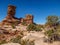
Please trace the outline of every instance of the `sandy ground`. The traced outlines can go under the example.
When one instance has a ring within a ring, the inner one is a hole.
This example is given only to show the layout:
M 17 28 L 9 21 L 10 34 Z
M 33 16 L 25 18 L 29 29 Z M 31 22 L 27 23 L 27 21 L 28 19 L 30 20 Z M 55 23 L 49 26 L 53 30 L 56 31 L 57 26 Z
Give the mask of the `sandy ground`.
M 60 45 L 60 42 L 56 42 L 49 44 L 51 43 L 44 43 L 43 41 L 43 37 L 46 36 L 42 33 L 44 32 L 33 32 L 35 33 L 30 33 L 26 35 L 28 36 L 24 36 L 23 39 L 35 39 L 35 45 Z
M 45 35 L 41 32 L 33 32 L 29 33 L 26 33 L 28 34 L 21 39 L 34 39 L 35 41 L 35 45 L 60 45 L 60 42 L 56 42 L 49 44 L 51 43 L 45 43 L 43 42 L 43 38 Z M 7 44 L 3 44 L 6 45 L 20 45 L 17 43 L 9 43 Z

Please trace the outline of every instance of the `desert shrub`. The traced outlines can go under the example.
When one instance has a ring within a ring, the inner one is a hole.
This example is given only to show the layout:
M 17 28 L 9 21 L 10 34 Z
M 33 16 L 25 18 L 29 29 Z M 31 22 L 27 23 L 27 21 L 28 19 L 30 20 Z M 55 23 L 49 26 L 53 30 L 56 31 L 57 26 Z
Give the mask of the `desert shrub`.
M 15 43 L 18 43 L 22 45 L 34 45 L 34 40 L 32 41 L 26 40 L 22 40 L 20 36 L 19 36 L 15 38 L 13 38 L 9 41 Z
M 15 28 L 15 25 L 13 23 L 11 24 L 12 28 Z
M 49 30 L 45 32 L 45 36 L 46 35 L 50 37 L 54 32 L 53 30 Z
M 52 42 L 58 40 L 59 40 L 60 36 L 58 32 L 57 31 L 59 30 L 47 30 L 49 31 L 45 31 L 45 35 L 47 36 L 49 41 L 51 42 L 52 40 Z
M 15 43 L 20 43 L 21 41 L 21 36 L 17 36 L 16 38 L 13 38 L 9 41 Z
M 21 40 L 21 43 L 19 44 L 24 45 L 35 45 L 34 43 L 34 39 L 33 41 L 29 41 L 29 39 L 27 40 L 26 38 L 25 40 Z
M 27 30 L 30 31 L 41 31 L 41 28 L 34 24 L 30 24 L 27 26 Z
M 28 31 L 32 31 L 36 30 L 36 25 L 32 24 L 29 24 L 27 28 Z
M 7 43 L 6 40 L 0 40 L 0 45 L 3 44 Z
M 36 25 L 36 31 L 42 31 L 42 30 L 40 26 Z
M 26 22 L 22 22 L 22 25 L 26 26 L 27 25 Z

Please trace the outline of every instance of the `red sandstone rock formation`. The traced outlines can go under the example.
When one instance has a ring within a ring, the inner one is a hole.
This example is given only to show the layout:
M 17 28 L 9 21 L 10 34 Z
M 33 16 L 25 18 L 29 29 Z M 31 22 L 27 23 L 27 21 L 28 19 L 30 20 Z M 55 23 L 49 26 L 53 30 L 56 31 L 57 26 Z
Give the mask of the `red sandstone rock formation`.
M 9 5 L 8 8 L 7 16 L 6 17 L 2 22 L 3 26 L 5 24 L 9 24 L 17 22 L 19 23 L 26 22 L 28 24 L 34 23 L 33 22 L 33 16 L 29 14 L 25 16 L 27 17 L 23 18 L 19 18 L 21 19 L 15 17 L 15 15 L 16 7 L 12 5 Z
M 29 24 L 33 23 L 33 16 L 29 14 L 27 14 L 25 18 L 21 18 L 21 23 L 23 22 L 27 22 L 25 23 Z

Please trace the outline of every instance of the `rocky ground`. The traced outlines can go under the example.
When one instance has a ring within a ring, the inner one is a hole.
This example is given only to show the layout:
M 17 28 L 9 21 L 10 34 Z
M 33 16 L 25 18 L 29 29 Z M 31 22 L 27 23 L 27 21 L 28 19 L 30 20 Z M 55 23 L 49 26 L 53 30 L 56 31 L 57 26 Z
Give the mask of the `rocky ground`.
M 44 35 L 45 36 L 43 32 L 37 32 L 33 31 L 35 32 L 32 31 L 31 32 L 27 33 L 29 32 L 24 32 L 25 36 L 22 38 L 23 40 L 26 39 L 35 40 L 34 44 L 35 42 L 35 45 L 60 45 L 60 42 L 56 41 L 58 42 L 54 42 L 50 44 L 51 43 L 45 43 L 43 40 Z M 2 44 L 5 45 L 20 45 L 17 43 L 8 43 L 6 44 Z
M 16 27 L 14 30 L 18 30 L 23 31 L 24 37 L 21 39 L 25 40 L 24 39 L 36 40 L 34 41 L 35 45 L 60 45 L 60 42 L 56 41 L 58 42 L 54 42 L 50 44 L 51 43 L 45 43 L 43 40 L 45 36 L 44 33 L 44 31 L 40 32 L 39 30 L 39 32 L 33 31 L 29 31 L 31 32 L 26 31 L 26 27 L 28 26 L 19 25 L 17 26 Z M 7 43 L 5 44 L 1 44 L 4 45 L 21 45 L 17 43 Z M 8 29 L 10 29 L 9 27 Z M 5 28 L 5 27 L 4 26 L 4 28 Z

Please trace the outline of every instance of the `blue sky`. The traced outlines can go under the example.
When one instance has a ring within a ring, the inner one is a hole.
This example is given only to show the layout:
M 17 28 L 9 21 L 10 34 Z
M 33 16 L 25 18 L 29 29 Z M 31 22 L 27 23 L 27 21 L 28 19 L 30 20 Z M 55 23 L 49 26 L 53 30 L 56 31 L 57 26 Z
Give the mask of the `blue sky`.
M 15 16 L 19 18 L 21 17 L 25 17 L 26 14 L 30 14 L 34 15 L 34 22 L 40 24 L 44 24 L 46 21 L 46 17 L 50 15 L 55 15 L 60 16 L 60 0 L 0 0 L 0 23 L 7 15 L 7 9 L 9 4 L 15 5 L 17 8 L 16 7 L 16 12 Z

